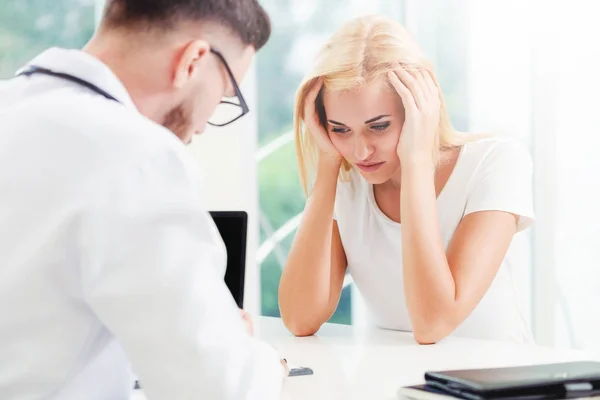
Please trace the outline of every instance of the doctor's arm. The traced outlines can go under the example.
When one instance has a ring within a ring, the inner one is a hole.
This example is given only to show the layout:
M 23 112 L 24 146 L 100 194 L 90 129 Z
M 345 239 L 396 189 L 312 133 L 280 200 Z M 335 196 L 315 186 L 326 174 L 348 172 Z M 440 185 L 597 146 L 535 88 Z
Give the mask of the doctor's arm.
M 176 157 L 159 157 L 150 165 L 140 166 L 126 173 L 113 191 L 100 197 L 93 212 L 86 221 L 85 248 L 89 249 L 82 273 L 82 281 L 86 300 L 95 314 L 120 342 L 141 382 L 148 400 L 172 398 L 269 399 L 279 398 L 285 371 L 274 348 L 250 336 L 245 329 L 238 309 L 224 282 L 225 261 L 222 244 L 214 240 L 215 229 L 208 213 L 203 210 L 201 196 L 194 180 Z

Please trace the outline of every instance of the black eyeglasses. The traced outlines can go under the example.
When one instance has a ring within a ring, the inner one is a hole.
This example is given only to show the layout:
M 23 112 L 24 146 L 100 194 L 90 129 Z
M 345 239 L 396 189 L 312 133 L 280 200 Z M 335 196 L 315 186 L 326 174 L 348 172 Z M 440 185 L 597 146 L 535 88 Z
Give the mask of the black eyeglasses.
M 211 48 L 209 51 L 218 57 L 225 67 L 229 76 L 238 102 L 226 100 L 222 100 L 221 102 L 209 119 L 208 124 L 217 127 L 222 127 L 230 124 L 236 121 L 245 115 L 249 113 L 249 108 L 242 94 L 238 84 L 228 64 L 222 54 L 218 51 Z

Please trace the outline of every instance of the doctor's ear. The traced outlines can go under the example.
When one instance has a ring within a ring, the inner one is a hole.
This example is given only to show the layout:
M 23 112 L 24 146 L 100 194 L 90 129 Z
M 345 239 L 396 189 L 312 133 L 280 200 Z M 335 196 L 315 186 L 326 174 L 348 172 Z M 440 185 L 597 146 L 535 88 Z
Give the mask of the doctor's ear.
M 210 54 L 210 45 L 205 40 L 195 40 L 188 44 L 179 58 L 175 67 L 175 71 L 173 85 L 177 88 L 182 88 L 191 80 L 197 76 L 205 63 L 206 63 Z

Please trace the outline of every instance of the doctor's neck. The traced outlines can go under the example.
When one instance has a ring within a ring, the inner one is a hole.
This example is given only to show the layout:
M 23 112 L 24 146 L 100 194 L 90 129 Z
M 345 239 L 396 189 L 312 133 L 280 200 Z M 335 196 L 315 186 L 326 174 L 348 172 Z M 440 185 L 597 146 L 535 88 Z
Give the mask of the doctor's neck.
M 173 67 L 171 63 L 173 46 L 164 39 L 153 40 L 149 37 L 143 38 L 136 34 L 127 34 L 121 31 L 109 31 L 104 33 L 101 29 L 82 50 L 98 59 L 112 71 L 125 87 L 135 105 L 142 114 L 154 121 L 159 123 L 164 117 L 164 111 L 170 107 L 171 96 L 169 95 L 170 85 L 168 78 L 172 72 Z

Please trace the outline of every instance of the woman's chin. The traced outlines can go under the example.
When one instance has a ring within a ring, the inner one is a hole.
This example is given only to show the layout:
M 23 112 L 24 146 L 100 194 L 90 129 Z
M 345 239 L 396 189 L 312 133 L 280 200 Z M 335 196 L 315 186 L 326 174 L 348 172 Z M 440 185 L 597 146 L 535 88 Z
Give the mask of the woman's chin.
M 381 171 L 373 172 L 367 172 L 363 171 L 358 168 L 357 169 L 360 174 L 365 180 L 368 183 L 372 185 L 376 185 L 385 183 L 389 181 L 391 177 L 390 174 L 379 172 Z

